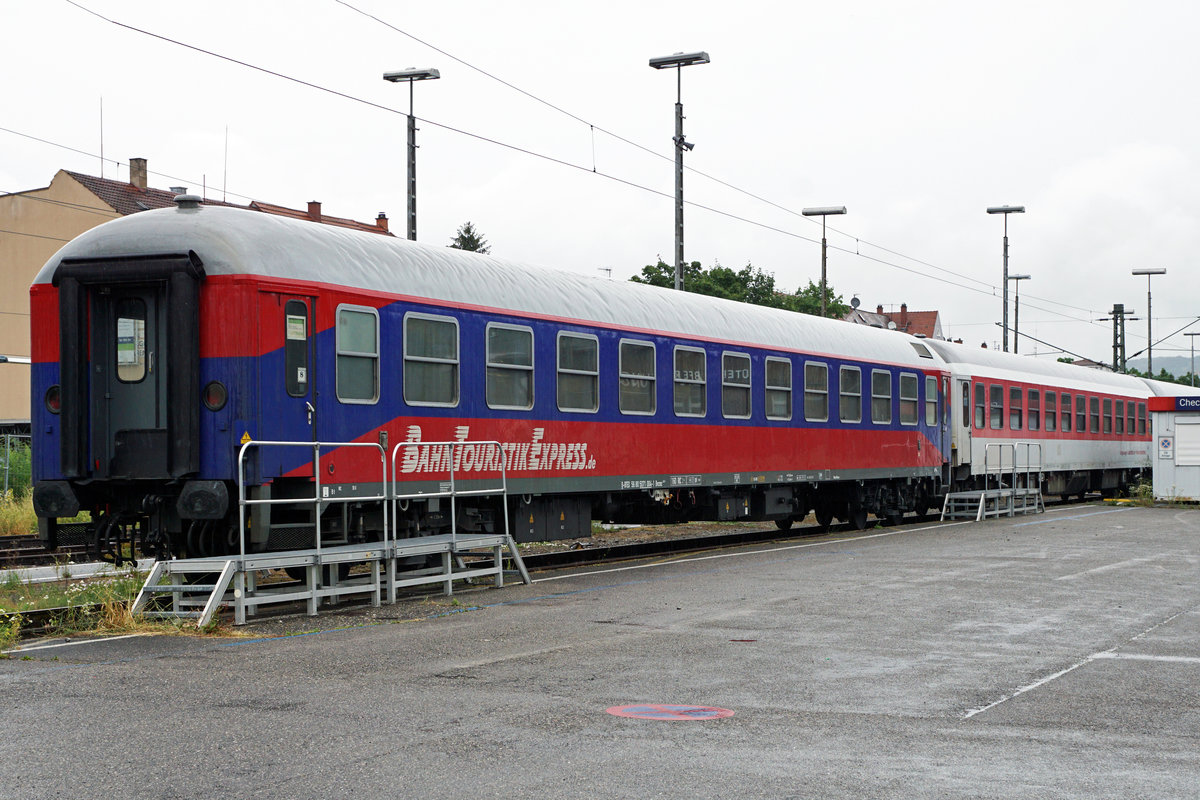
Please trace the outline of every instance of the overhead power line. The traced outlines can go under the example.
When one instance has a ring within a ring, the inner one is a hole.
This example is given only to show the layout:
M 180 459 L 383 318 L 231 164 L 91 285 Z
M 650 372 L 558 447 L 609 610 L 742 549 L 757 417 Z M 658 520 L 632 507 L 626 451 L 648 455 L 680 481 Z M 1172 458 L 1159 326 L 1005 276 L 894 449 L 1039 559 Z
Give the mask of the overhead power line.
M 140 28 L 105 16 L 73 0 L 65 0 L 71 5 L 112 25 L 284 80 L 378 110 L 407 117 L 399 110 L 359 97 Z M 428 119 L 417 117 L 421 123 L 491 144 L 579 171 L 591 173 L 615 182 L 668 199 L 674 196 L 637 182 L 525 148 Z M 962 280 L 982 284 L 986 290 L 951 281 L 884 259 L 834 246 L 836 250 L 884 265 L 971 291 L 994 296 L 999 289 L 991 284 L 899 253 L 852 236 L 858 242 L 954 276 Z M 638 148 L 652 152 L 643 146 L 616 135 L 527 92 L 437 48 L 432 48 L 453 59 L 585 124 Z M 688 201 L 687 205 L 815 244 L 818 240 L 708 206 Z M 697 171 L 696 173 L 789 213 L 795 212 L 730 184 Z M 391 25 L 340 0 L 335 0 L 342 5 L 428 46 L 432 46 Z M 1038 310 L 1094 325 L 1100 324 L 1090 319 L 1075 318 L 1054 308 L 1045 308 L 1029 303 Z M 1080 309 L 1092 315 L 1096 312 Z

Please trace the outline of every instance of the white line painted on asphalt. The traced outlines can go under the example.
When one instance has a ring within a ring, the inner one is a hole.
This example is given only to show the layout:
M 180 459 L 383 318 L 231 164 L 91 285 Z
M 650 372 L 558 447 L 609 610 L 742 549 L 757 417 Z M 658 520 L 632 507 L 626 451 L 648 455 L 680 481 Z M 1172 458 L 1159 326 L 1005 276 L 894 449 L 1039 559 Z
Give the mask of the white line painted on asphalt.
M 1097 654 L 1096 658 L 1101 659 L 1112 659 L 1153 661 L 1173 663 L 1200 664 L 1200 657 L 1143 654 L 1121 653 L 1106 653 Z
M 1047 519 L 1016 524 L 1012 527 L 1021 527 L 1044 524 L 1051 522 L 1066 521 L 1086 518 L 1099 515 L 1125 512 L 1130 509 L 1123 508 L 1118 508 L 1103 510 L 1056 519 Z
M 1177 612 L 1125 641 L 1104 650 L 1092 654 L 1072 665 L 1032 683 L 1021 687 L 1001 698 L 984 706 L 967 711 L 962 719 L 968 719 L 996 707 L 1032 690 L 1045 685 L 1081 667 L 1100 659 L 1119 658 L 1115 653 L 1120 648 L 1145 636 L 1181 616 L 1195 612 L 1200 606 Z
M 93 639 L 67 641 L 53 644 L 35 646 L 3 651 L 4 654 L 15 654 L 57 648 L 92 644 L 115 641 L 125 639 L 151 635 L 147 633 L 135 633 L 123 635 Z
M 1072 580 L 1080 577 L 1104 573 L 1128 567 L 1166 559 L 1178 560 L 1182 554 L 1172 553 L 1159 553 L 1154 555 L 1120 561 L 1072 574 L 1060 576 L 1055 580 Z
M 948 528 L 963 525 L 975 524 L 973 520 L 940 524 L 911 529 L 903 529 L 867 535 L 764 549 L 742 550 L 735 552 L 704 555 L 665 561 L 661 560 L 587 572 L 576 572 L 534 579 L 533 583 L 548 582 L 580 577 L 659 567 L 668 564 L 682 564 L 717 559 L 741 557 L 833 545 L 837 545 L 903 534 Z

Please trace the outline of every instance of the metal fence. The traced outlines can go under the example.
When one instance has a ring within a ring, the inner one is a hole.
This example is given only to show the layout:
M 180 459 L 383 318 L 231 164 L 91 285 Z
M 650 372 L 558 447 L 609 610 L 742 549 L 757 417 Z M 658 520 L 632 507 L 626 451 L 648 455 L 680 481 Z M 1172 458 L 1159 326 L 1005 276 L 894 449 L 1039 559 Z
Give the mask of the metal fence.
M 22 496 L 29 492 L 31 481 L 30 435 L 16 434 L 3 434 L 3 447 L 0 451 L 0 472 L 3 472 L 3 492 L 6 497 L 10 491 L 15 495 Z

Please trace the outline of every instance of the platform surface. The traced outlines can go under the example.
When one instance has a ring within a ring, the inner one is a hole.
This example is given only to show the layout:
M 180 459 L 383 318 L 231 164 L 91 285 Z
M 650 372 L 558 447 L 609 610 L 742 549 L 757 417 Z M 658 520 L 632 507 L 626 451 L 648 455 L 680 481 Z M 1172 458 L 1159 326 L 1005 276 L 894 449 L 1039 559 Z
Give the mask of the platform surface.
M 347 796 L 590 798 L 1067 798 L 1194 797 L 1200 771 L 1200 509 L 1076 505 L 1035 516 L 896 527 L 799 538 L 786 543 L 533 575 L 538 582 L 382 606 L 254 622 L 240 639 L 142 637 L 96 642 L 34 644 L 0 663 L 0 706 L 9 735 L 0 739 L 1 797 L 102 796 L 308 798 Z

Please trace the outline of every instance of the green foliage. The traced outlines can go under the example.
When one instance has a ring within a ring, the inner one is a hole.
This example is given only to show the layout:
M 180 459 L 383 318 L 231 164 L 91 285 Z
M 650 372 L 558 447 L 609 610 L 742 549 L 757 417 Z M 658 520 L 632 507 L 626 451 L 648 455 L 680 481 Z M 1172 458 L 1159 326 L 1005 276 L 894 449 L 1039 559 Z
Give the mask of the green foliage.
M 820 287 L 811 281 L 794 293 L 781 292 L 776 288 L 774 275 L 750 264 L 737 271 L 717 263 L 705 270 L 699 261 L 694 261 L 685 265 L 683 272 L 683 287 L 685 291 L 742 302 L 816 315 L 820 313 Z M 630 281 L 667 288 L 674 288 L 674 267 L 659 259 L 656 264 L 643 266 L 640 276 L 631 277 Z M 831 288 L 827 286 L 827 316 L 841 319 L 850 309 Z
M 485 254 L 490 253 L 490 246 L 484 236 L 475 228 L 471 222 L 467 220 L 458 230 L 449 247 L 457 249 Z
M 0 491 L 5 487 L 4 474 L 7 473 L 7 486 L 13 497 L 20 500 L 29 493 L 31 486 L 31 450 L 27 443 L 28 439 L 21 439 L 13 438 L 9 440 L 8 457 L 7 464 L 5 460 L 5 448 L 4 437 L 0 437 Z

